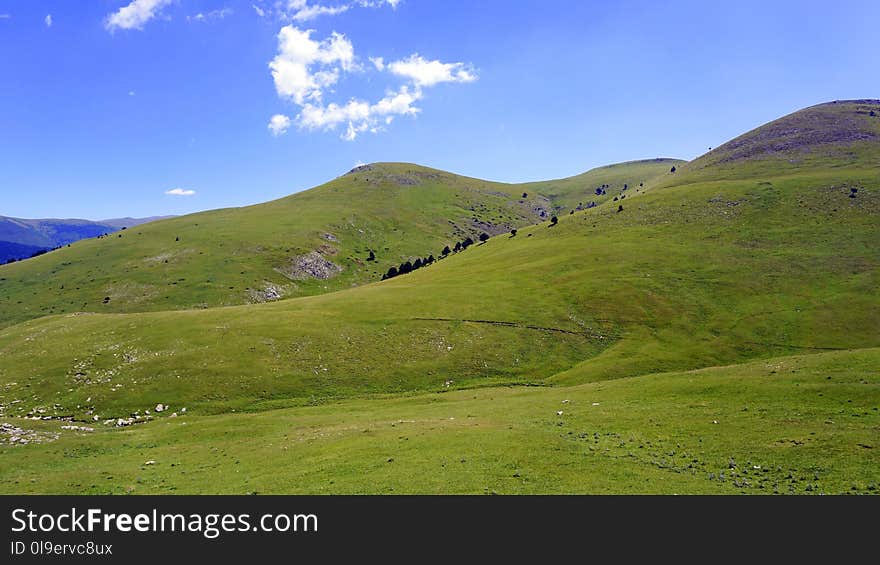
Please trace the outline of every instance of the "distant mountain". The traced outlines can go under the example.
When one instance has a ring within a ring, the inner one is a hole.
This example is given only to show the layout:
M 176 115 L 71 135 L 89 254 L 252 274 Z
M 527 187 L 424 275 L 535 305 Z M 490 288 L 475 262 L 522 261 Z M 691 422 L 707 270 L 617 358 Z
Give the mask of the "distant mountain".
M 32 257 L 47 251 L 49 248 L 42 246 L 38 246 L 22 244 L 11 242 L 0 242 L 0 264 L 15 260 Z
M 155 216 L 143 218 L 135 218 L 127 217 L 123 218 L 107 219 L 99 221 L 98 223 L 115 227 L 119 229 L 124 228 L 122 227 L 128 228 L 151 222 L 176 217 L 172 215 L 167 215 L 165 216 Z
M 0 216 L 0 263 L 27 258 L 39 253 L 72 243 L 79 240 L 93 237 L 167 217 L 127 218 L 94 221 L 78 219 L 25 219 Z

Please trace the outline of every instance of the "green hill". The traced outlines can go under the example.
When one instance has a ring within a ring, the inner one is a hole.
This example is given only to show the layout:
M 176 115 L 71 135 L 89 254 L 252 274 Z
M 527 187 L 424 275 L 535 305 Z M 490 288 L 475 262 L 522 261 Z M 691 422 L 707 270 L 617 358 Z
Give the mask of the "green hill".
M 880 156 L 876 149 L 880 139 L 880 100 L 855 100 L 824 103 L 795 112 L 746 133 L 720 146 L 682 167 L 698 178 L 714 179 L 743 178 L 764 175 L 779 176 L 790 173 L 796 174 L 806 168 L 817 168 L 829 171 L 846 168 L 875 168 L 880 166 Z
M 519 185 L 483 181 L 409 164 L 384 163 L 360 167 L 324 185 L 276 201 L 243 208 L 216 210 L 155 222 L 105 237 L 90 239 L 19 264 L 0 266 L 0 326 L 46 315 L 73 312 L 129 312 L 199 308 L 252 303 L 333 291 L 379 280 L 389 267 L 413 258 L 439 254 L 443 247 L 487 231 L 491 236 L 534 223 L 588 201 L 600 203 L 612 196 L 595 196 L 595 187 L 607 184 L 620 189 L 624 183 L 650 183 L 666 172 L 673 161 L 660 159 L 603 167 L 569 179 Z M 371 249 L 376 260 L 368 261 Z
M 7 417 L 38 434 L 61 433 L 59 440 L 0 454 L 20 464 L 0 475 L 3 489 L 78 492 L 136 491 L 237 492 L 402 492 L 736 492 L 743 488 L 803 492 L 866 491 L 880 481 L 876 444 L 880 379 L 876 366 L 880 321 L 880 142 L 873 136 L 837 136 L 837 124 L 857 124 L 857 131 L 870 131 L 880 120 L 865 109 L 880 102 L 856 101 L 815 106 L 782 120 L 819 124 L 827 136 L 808 135 L 801 144 L 743 154 L 736 147 L 797 134 L 770 123 L 686 165 L 663 162 L 646 185 L 622 191 L 621 175 L 508 187 L 500 201 L 518 207 L 522 192 L 535 193 L 570 209 L 587 197 L 580 185 L 610 184 L 598 206 L 499 235 L 411 274 L 342 290 L 269 303 L 198 310 L 49 316 L 0 329 L 0 408 Z M 339 182 L 369 190 L 365 175 L 396 175 L 410 165 L 381 165 L 290 199 L 333 198 Z M 263 226 L 223 224 L 221 211 L 154 224 L 164 239 L 179 230 L 182 244 L 199 230 L 182 231 L 197 216 L 256 235 Z M 59 431 L 56 419 L 32 424 L 23 418 L 67 417 L 97 428 L 96 432 Z M 46 466 L 64 453 L 58 472 L 23 485 L 26 470 Z M 146 459 L 181 462 L 185 468 L 145 469 Z M 242 466 L 242 477 L 222 475 L 232 459 Z M 97 465 L 113 479 L 96 479 L 91 466 Z M 38 264 L 60 269 L 52 253 Z M 335 230 L 340 249 L 350 232 Z M 543 385 L 540 390 L 509 387 L 515 384 Z M 214 235 L 218 246 L 230 231 Z

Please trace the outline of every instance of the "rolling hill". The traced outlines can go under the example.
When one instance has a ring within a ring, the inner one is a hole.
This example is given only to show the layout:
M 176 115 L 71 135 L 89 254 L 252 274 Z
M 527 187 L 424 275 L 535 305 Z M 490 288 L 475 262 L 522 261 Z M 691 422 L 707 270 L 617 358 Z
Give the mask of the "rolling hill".
M 363 166 L 319 187 L 264 204 L 241 208 L 215 210 L 156 222 L 107 237 L 82 241 L 44 257 L 0 268 L 0 326 L 49 314 L 81 311 L 102 312 L 128 312 L 200 308 L 261 302 L 333 291 L 379 280 L 389 267 L 413 258 L 439 255 L 444 246 L 487 232 L 493 235 L 536 222 L 562 212 L 611 199 L 627 182 L 652 184 L 678 160 L 658 159 L 604 167 L 568 179 L 520 185 L 481 181 L 415 165 L 387 163 Z M 596 187 L 609 185 L 605 195 L 595 195 Z M 368 261 L 371 249 L 376 260 Z
M 874 492 L 879 482 L 876 430 L 880 422 L 880 331 L 880 137 L 880 102 L 863 100 L 816 105 L 750 132 L 687 164 L 664 160 L 615 165 L 566 180 L 503 186 L 403 164 L 373 164 L 313 190 L 258 207 L 217 211 L 159 222 L 119 238 L 86 241 L 29 262 L 0 268 L 4 328 L 0 330 L 0 411 L 29 445 L 0 447 L 0 487 L 9 491 L 80 492 Z M 295 281 L 297 298 L 244 305 L 239 286 L 270 279 L 283 261 L 323 245 L 344 271 L 327 281 Z M 383 266 L 435 251 L 456 237 L 490 228 L 495 237 L 405 276 L 374 283 Z M 74 279 L 81 285 L 75 300 L 98 290 L 110 296 L 107 312 L 60 297 Z M 126 303 L 107 290 L 136 283 L 149 300 Z M 353 267 L 369 248 L 376 250 L 377 266 Z M 218 281 L 237 272 L 234 291 L 224 295 Z M 28 472 L 52 466 L 58 470 L 27 483 Z M 539 215 L 562 211 L 556 226 Z M 38 317 L 49 309 L 65 314 Z

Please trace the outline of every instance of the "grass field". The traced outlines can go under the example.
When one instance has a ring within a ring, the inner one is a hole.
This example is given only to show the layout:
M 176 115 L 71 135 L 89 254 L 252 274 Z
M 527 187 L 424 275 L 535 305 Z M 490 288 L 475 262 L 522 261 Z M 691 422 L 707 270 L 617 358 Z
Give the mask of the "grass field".
M 319 406 L 213 416 L 180 416 L 125 430 L 99 429 L 91 433 L 60 430 L 59 422 L 40 422 L 39 429 L 63 434 L 56 442 L 0 450 L 0 491 L 34 492 L 140 494 L 147 493 L 646 493 L 873 494 L 880 488 L 878 428 L 880 424 L 880 348 L 777 358 L 742 365 L 639 377 L 567 387 L 502 387 L 349 401 Z
M 498 185 L 401 164 L 377 165 L 282 201 L 245 209 L 216 211 L 147 225 L 120 238 L 85 241 L 35 260 L 0 268 L 0 415 L 28 445 L 0 442 L 0 488 L 8 492 L 456 492 L 873 493 L 880 483 L 878 462 L 880 353 L 880 121 L 864 110 L 880 103 L 859 101 L 813 107 L 747 134 L 690 163 L 662 160 L 609 166 L 571 179 L 526 185 Z M 248 305 L 240 287 L 271 278 L 285 256 L 277 242 L 289 237 L 293 255 L 328 243 L 329 232 L 343 273 L 326 280 L 270 282 L 297 286 L 288 299 Z M 452 244 L 450 217 L 460 213 L 471 226 L 502 226 L 491 239 L 405 276 L 375 283 L 381 267 Z M 146 300 L 119 300 L 103 284 L 157 286 L 180 274 L 187 280 Z M 192 251 L 147 267 L 143 262 L 192 239 Z M 534 216 L 537 202 L 558 208 L 558 226 Z M 610 185 L 595 208 L 576 210 L 602 184 Z M 367 249 L 377 249 L 377 266 L 352 267 Z M 82 283 L 72 302 L 51 285 Z M 82 297 L 107 293 L 110 301 L 75 305 Z M 355 221 L 338 223 L 346 204 Z M 371 203 L 369 213 L 351 203 Z M 86 425 L 92 432 L 60 428 Z

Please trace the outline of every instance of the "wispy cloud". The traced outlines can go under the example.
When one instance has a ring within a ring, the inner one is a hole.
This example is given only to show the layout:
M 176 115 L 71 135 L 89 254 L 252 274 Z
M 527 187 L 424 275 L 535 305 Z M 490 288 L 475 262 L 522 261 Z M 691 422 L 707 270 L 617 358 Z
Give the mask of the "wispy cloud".
M 0 13 L 0 20 L 11 19 L 12 16 L 10 14 L 4 13 Z
M 194 190 L 179 188 L 174 188 L 166 191 L 165 192 L 166 195 L 179 196 L 192 196 L 196 194 L 196 191 Z
M 115 12 L 107 16 L 105 20 L 105 28 L 110 31 L 114 31 L 117 29 L 136 29 L 141 30 L 145 24 L 156 17 L 166 5 L 170 4 L 172 0 L 133 0 L 127 5 L 120 8 Z
M 287 22 L 307 22 L 322 16 L 332 16 L 345 13 L 354 8 L 379 8 L 387 5 L 395 9 L 400 4 L 402 0 L 340 0 L 332 2 L 305 0 L 275 0 L 274 4 L 267 5 L 268 0 L 263 0 L 258 4 L 251 4 L 255 11 L 260 17 L 274 17 Z
M 349 10 L 350 6 L 346 4 L 335 6 L 328 6 L 317 4 L 310 5 L 303 1 L 298 8 L 289 15 L 290 19 L 301 22 L 312 20 L 320 16 L 327 15 L 337 15 L 345 12 Z
M 53 24 L 53 18 L 51 14 L 47 14 L 44 19 L 44 24 L 45 22 L 46 27 L 51 28 Z
M 186 19 L 190 22 L 205 22 L 215 20 L 221 20 L 233 14 L 233 9 L 227 7 L 220 9 L 214 10 L 207 12 L 200 12 L 192 16 L 187 16 Z

